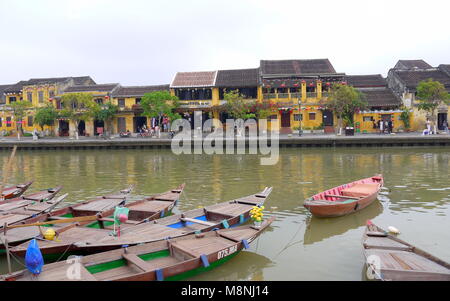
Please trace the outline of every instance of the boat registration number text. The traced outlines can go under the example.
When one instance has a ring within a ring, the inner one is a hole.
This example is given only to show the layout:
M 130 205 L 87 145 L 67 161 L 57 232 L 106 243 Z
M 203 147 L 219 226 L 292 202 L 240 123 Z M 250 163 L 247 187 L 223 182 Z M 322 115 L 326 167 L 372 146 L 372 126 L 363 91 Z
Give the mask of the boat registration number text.
M 224 258 L 225 257 L 231 254 L 236 252 L 237 250 L 237 245 L 233 245 L 235 246 L 232 246 L 226 249 L 222 250 L 218 252 L 218 259 Z

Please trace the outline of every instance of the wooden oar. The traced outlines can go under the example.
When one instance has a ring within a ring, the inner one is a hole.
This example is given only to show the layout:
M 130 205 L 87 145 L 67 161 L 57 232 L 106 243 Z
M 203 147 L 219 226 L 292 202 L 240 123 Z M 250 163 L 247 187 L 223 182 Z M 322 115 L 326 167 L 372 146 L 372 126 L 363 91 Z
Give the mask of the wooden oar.
M 67 223 L 78 222 L 93 221 L 98 219 L 99 217 L 95 215 L 96 216 L 84 216 L 72 218 L 63 219 L 59 220 L 55 220 L 43 222 L 26 224 L 17 225 L 7 226 L 8 229 L 18 228 L 22 227 L 39 226 L 56 224 Z
M 49 212 L 53 210 L 53 208 L 54 208 L 67 197 L 68 193 L 66 193 L 55 200 L 53 201 L 49 201 L 47 202 L 53 204 L 48 208 L 43 211 L 43 213 Z

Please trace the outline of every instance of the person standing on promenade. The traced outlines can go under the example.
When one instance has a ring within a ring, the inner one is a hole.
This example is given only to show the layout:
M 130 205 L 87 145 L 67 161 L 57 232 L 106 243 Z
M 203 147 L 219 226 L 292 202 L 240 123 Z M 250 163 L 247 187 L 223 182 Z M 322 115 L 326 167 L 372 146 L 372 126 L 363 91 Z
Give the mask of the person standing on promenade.
M 388 124 L 388 133 L 391 134 L 393 130 L 393 124 L 392 119 L 389 119 Z
M 381 120 L 378 121 L 379 125 L 380 135 L 384 133 L 384 122 Z
M 430 135 L 432 134 L 431 129 L 431 123 L 429 119 L 427 117 L 426 124 L 427 130 L 427 134 Z
M 450 134 L 449 133 L 448 123 L 446 119 L 445 118 L 442 125 L 444 128 L 444 130 L 446 134 Z

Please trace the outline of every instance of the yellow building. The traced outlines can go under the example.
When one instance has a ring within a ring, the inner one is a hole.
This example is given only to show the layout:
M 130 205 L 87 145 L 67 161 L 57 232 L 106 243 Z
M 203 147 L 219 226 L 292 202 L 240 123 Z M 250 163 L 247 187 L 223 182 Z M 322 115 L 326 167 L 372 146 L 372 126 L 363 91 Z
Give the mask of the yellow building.
M 22 122 L 22 127 L 25 132 L 31 132 L 34 128 L 38 128 L 33 121 L 33 116 L 36 108 L 44 106 L 50 102 L 53 102 L 55 96 L 65 91 L 68 87 L 86 84 L 95 84 L 91 77 L 87 76 L 81 77 L 42 78 L 35 78 L 25 81 L 21 81 L 15 84 L 11 85 L 3 89 L 4 103 L 0 110 L 1 125 L 0 130 L 11 132 L 15 132 L 17 123 L 12 114 L 10 105 L 14 102 L 19 101 L 27 101 L 33 105 L 28 111 L 27 117 Z M 52 132 L 55 128 L 50 128 Z
M 60 96 L 72 93 L 88 93 L 92 95 L 94 101 L 98 104 L 104 104 L 111 101 L 111 95 L 121 86 L 117 83 L 113 83 L 111 84 L 78 85 L 68 87 L 61 93 L 55 97 L 55 105 L 57 109 L 62 109 Z M 95 136 L 107 130 L 104 121 L 97 120 L 81 121 L 78 123 L 78 127 L 70 120 L 62 119 L 58 120 L 57 129 L 58 136 L 66 136 L 68 135 L 73 136 L 76 131 L 79 136 Z
M 145 94 L 157 91 L 169 91 L 169 84 L 165 85 L 135 86 L 120 86 L 111 93 L 112 103 L 118 106 L 119 111 L 116 115 L 113 121 L 113 133 L 117 134 L 128 130 L 131 132 L 137 133 L 139 128 L 141 128 L 144 124 L 148 128 L 151 126 L 150 121 L 147 117 L 141 115 L 142 111 L 140 104 L 141 100 Z
M 448 92 L 450 92 L 450 65 L 441 64 L 437 67 L 433 67 L 424 61 L 422 60 L 399 60 L 395 66 L 389 70 L 388 77 L 388 82 L 389 86 L 402 100 L 404 106 L 411 110 L 413 115 L 411 129 L 415 131 L 421 131 L 425 129 L 426 119 L 430 117 L 428 113 L 425 111 L 418 110 L 418 105 L 420 101 L 417 97 L 417 92 L 416 88 L 421 81 L 425 81 L 430 79 L 442 83 Z M 437 130 L 444 131 L 443 125 L 445 120 L 448 120 L 448 113 L 450 109 L 450 106 L 442 102 L 439 106 L 437 112 Z

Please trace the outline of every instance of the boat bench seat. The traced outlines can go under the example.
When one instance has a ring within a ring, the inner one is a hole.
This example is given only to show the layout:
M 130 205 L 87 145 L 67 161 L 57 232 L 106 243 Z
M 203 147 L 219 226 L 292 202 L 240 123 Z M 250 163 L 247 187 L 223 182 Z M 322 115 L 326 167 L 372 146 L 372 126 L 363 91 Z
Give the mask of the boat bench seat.
M 379 184 L 373 183 L 369 183 L 365 184 L 356 184 L 350 187 L 346 188 L 341 191 L 342 196 L 357 197 L 364 197 L 369 195 L 377 191 L 379 186 Z

